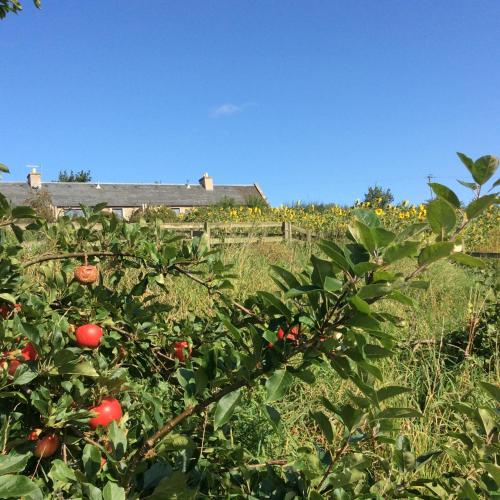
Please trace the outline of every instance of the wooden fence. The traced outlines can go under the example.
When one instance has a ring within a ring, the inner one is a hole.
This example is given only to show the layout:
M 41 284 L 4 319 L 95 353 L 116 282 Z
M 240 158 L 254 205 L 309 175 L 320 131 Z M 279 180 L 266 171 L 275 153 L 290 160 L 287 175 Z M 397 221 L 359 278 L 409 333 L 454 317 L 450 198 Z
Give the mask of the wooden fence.
M 296 226 L 289 222 L 234 223 L 207 222 L 203 223 L 166 223 L 161 225 L 162 228 L 184 235 L 188 238 L 205 235 L 209 245 L 250 243 L 261 242 L 269 243 L 299 241 L 305 243 L 310 243 L 316 236 L 313 232 Z

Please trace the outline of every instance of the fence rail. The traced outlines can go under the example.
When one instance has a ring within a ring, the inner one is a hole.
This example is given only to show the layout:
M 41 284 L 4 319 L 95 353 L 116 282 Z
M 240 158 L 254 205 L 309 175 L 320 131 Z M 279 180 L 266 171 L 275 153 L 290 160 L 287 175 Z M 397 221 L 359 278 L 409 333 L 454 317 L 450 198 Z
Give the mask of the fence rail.
M 316 235 L 312 231 L 298 227 L 289 222 L 234 223 L 207 222 L 203 223 L 166 223 L 161 225 L 162 228 L 191 237 L 205 235 L 209 245 L 253 243 L 258 242 L 274 243 L 284 241 L 297 241 L 310 243 Z

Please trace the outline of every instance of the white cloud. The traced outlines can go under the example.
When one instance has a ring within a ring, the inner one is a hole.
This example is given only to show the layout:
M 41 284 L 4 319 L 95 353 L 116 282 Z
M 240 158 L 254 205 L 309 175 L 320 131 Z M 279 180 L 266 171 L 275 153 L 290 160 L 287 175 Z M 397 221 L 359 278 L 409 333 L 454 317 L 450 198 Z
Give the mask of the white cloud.
M 240 113 L 250 106 L 254 105 L 254 103 L 245 103 L 238 105 L 230 103 L 226 103 L 213 108 L 210 113 L 213 118 L 217 118 L 225 116 L 228 116 Z

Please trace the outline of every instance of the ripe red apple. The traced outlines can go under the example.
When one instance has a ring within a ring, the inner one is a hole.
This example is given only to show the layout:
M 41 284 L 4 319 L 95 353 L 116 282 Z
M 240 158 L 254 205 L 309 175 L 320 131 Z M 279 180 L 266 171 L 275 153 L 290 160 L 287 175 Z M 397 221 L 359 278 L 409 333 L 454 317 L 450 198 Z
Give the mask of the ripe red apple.
M 83 284 L 90 284 L 96 282 L 98 279 L 99 273 L 97 267 L 92 265 L 86 265 L 82 266 L 78 266 L 74 271 L 74 276 L 77 281 Z
M 38 358 L 38 354 L 35 348 L 31 342 L 30 342 L 25 345 L 25 346 L 21 351 L 21 353 L 23 357 L 26 361 L 34 361 Z
M 52 456 L 58 450 L 60 446 L 60 438 L 55 434 L 49 434 L 45 436 L 37 439 L 35 447 L 34 454 L 36 457 L 43 458 Z
M 76 333 L 76 339 L 77 343 L 80 347 L 84 347 L 95 348 L 99 346 L 103 333 L 102 329 L 98 325 L 92 324 L 86 324 L 77 328 Z
M 286 335 L 286 340 L 291 341 L 296 341 L 299 333 L 299 325 L 295 325 L 289 329 L 287 334 Z M 282 327 L 280 327 L 277 333 L 277 339 L 282 341 L 285 337 L 285 333 Z M 272 348 L 274 344 L 270 343 L 269 342 L 268 347 L 268 348 Z
M 187 341 L 177 341 L 174 345 L 175 356 L 179 361 L 184 362 L 186 358 L 185 354 L 185 350 L 189 352 L 189 356 L 187 357 L 190 357 L 192 353 L 192 349 Z
M 121 406 L 118 400 L 110 397 L 102 400 L 101 404 L 97 406 L 90 409 L 90 411 L 96 413 L 97 415 L 89 420 L 89 424 L 93 430 L 100 426 L 108 426 L 112 421 L 116 421 L 120 419 L 123 415 Z

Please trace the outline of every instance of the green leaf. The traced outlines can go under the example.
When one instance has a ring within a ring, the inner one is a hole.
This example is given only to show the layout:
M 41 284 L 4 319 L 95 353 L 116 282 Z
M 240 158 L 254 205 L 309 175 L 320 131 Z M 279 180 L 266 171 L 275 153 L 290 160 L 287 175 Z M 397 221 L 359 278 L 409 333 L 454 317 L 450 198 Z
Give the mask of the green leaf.
M 231 417 L 241 398 L 242 393 L 241 388 L 226 395 L 218 402 L 216 407 L 214 420 L 215 424 L 215 430 L 221 427 L 228 422 Z
M 350 270 L 350 266 L 343 253 L 340 247 L 333 242 L 327 240 L 323 240 L 318 243 L 319 248 L 333 261 L 333 263 L 341 270 L 347 271 Z
M 42 500 L 43 496 L 39 488 L 28 477 L 20 475 L 9 475 L 1 476 L 0 487 L 0 499 L 14 498 L 18 498 L 29 495 L 31 499 Z
M 267 402 L 273 402 L 278 400 L 282 398 L 286 392 L 293 382 L 293 377 L 288 371 L 284 370 L 276 370 L 271 377 L 267 380 L 265 384 L 267 392 Z
M 366 314 L 370 314 L 371 310 L 369 304 L 358 295 L 353 295 L 349 300 L 350 303 L 360 312 Z
M 86 361 L 82 361 L 78 363 L 69 363 L 58 367 L 58 372 L 61 374 L 69 374 L 80 375 L 90 377 L 98 377 L 99 375 L 95 369 L 90 362 Z
M 113 447 L 114 453 L 117 459 L 121 459 L 125 453 L 127 448 L 127 438 L 125 433 L 118 425 L 116 421 L 113 421 L 108 428 L 108 435 Z
M 458 180 L 456 181 L 458 182 L 465 187 L 466 187 L 474 191 L 478 189 L 479 186 L 477 184 L 464 181 Z
M 471 202 L 465 209 L 467 217 L 470 220 L 476 217 L 482 213 L 486 209 L 491 205 L 498 202 L 498 198 L 497 194 L 489 194 L 491 195 L 486 195 L 479 198 Z
M 6 302 L 8 302 L 12 304 L 16 304 L 17 301 L 15 297 L 12 295 L 8 293 L 0 293 L 0 300 Z
M 273 294 L 265 291 L 258 291 L 258 295 L 278 313 L 288 318 L 290 318 L 292 315 L 291 311 L 288 308 L 280 299 Z
M 349 226 L 349 230 L 355 241 L 364 247 L 368 252 L 373 253 L 376 247 L 374 238 L 371 229 L 366 225 L 359 221 L 355 221 L 353 225 Z
M 450 255 L 455 245 L 451 242 L 439 242 L 430 245 L 422 249 L 418 257 L 418 263 L 420 266 L 427 265 Z
M 378 413 L 375 417 L 375 420 L 388 419 L 414 418 L 418 418 L 422 417 L 421 413 L 411 408 L 387 408 Z
M 437 183 L 429 183 L 429 185 L 434 192 L 438 197 L 443 199 L 449 203 L 456 208 L 460 208 L 460 201 L 455 193 L 451 189 L 444 185 Z
M 125 489 L 119 486 L 115 483 L 109 481 L 106 485 L 103 490 L 103 500 L 126 500 Z
M 38 373 L 32 370 L 25 364 L 21 364 L 15 372 L 14 376 L 13 385 L 25 385 L 29 383 L 37 377 Z
M 411 257 L 417 254 L 418 248 L 418 242 L 410 241 L 404 241 L 404 242 L 390 246 L 385 250 L 384 255 L 384 262 L 388 263 L 392 263 L 397 261 L 403 258 Z
M 145 497 L 146 500 L 164 500 L 168 499 L 185 500 L 190 500 L 196 498 L 187 487 L 186 475 L 179 471 L 174 471 L 171 475 L 161 480 L 151 496 Z
M 495 482 L 500 489 L 500 467 L 496 465 L 493 463 L 484 463 L 483 466 L 492 477 Z
M 485 263 L 480 258 L 474 257 L 470 255 L 459 252 L 452 254 L 449 258 L 450 260 L 461 264 L 473 267 L 481 267 L 481 268 L 485 267 Z
M 499 165 L 499 160 L 495 156 L 487 155 L 481 157 L 474 162 L 471 172 L 474 179 L 479 185 L 483 185 L 492 177 Z
M 390 285 L 383 283 L 378 283 L 376 284 L 371 284 L 363 286 L 358 292 L 358 296 L 362 299 L 368 299 L 378 297 L 385 295 L 391 291 L 392 289 Z
M 496 400 L 496 402 L 500 404 L 500 386 L 486 382 L 480 380 L 479 384 L 484 391 L 485 391 L 492 397 Z
M 264 405 L 266 406 L 264 407 L 266 416 L 267 416 L 272 424 L 274 429 L 276 430 L 279 428 L 281 421 L 281 416 L 278 410 L 277 410 L 273 407 L 268 405 Z
M 316 285 L 303 285 L 289 290 L 287 291 L 285 295 L 286 298 L 293 298 L 298 296 L 305 295 L 324 290 L 322 288 Z
M 319 286 L 324 287 L 325 281 L 327 277 L 334 277 L 334 269 L 331 262 L 323 259 L 321 259 L 314 255 L 311 255 L 311 262 L 313 266 L 313 272 L 311 277 L 312 279 L 312 283 Z
M 326 276 L 325 278 L 324 285 L 324 289 L 329 292 L 335 292 L 341 289 L 342 287 L 342 281 L 339 280 L 330 276 Z
M 12 209 L 12 216 L 17 219 L 25 219 L 36 218 L 36 214 L 34 210 L 30 207 L 22 206 L 17 206 Z
M 52 462 L 52 466 L 50 471 L 48 475 L 54 482 L 58 481 L 64 484 L 68 484 L 77 480 L 74 470 L 69 467 L 64 461 L 57 459 Z
M 1 163 L 0 164 L 0 172 L 9 173 L 10 173 L 10 171 L 8 167 L 5 164 Z
M 406 387 L 400 386 L 387 386 L 376 391 L 378 401 L 381 402 L 387 399 L 392 398 L 405 393 L 412 392 L 412 389 Z
M 95 446 L 90 444 L 86 444 L 83 450 L 82 455 L 82 460 L 86 477 L 91 481 L 95 478 L 101 467 L 101 453 L 99 449 Z
M 321 411 L 311 412 L 311 415 L 322 431 L 325 437 L 330 444 L 332 443 L 334 435 L 333 429 L 330 421 L 328 417 Z
M 396 290 L 387 295 L 385 298 L 390 299 L 398 302 L 402 304 L 407 306 L 414 307 L 415 303 L 414 302 L 411 298 Z
M 439 235 L 443 235 L 452 231 L 456 224 L 456 216 L 455 211 L 450 204 L 442 199 L 439 198 L 430 202 L 427 207 L 427 220 L 433 232 Z
M 270 265 L 271 269 L 287 284 L 289 288 L 296 288 L 301 286 L 300 282 L 297 279 L 292 273 L 285 269 L 279 266 L 274 265 Z
M 0 476 L 8 474 L 23 472 L 32 453 L 18 454 L 11 450 L 8 455 L 0 455 Z
M 372 229 L 372 234 L 377 248 L 383 248 L 387 247 L 391 243 L 392 243 L 396 236 L 396 234 L 388 230 L 381 227 L 376 227 Z

